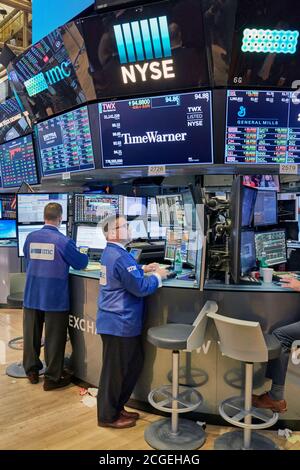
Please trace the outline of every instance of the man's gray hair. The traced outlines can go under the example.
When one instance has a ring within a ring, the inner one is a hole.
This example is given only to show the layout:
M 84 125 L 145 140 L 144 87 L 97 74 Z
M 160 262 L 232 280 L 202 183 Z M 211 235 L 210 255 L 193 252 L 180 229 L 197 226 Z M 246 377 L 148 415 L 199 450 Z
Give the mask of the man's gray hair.
M 115 214 L 107 217 L 102 221 L 101 226 L 103 232 L 106 238 L 108 234 L 109 228 L 112 224 L 116 224 L 117 220 L 125 216 L 119 214 Z

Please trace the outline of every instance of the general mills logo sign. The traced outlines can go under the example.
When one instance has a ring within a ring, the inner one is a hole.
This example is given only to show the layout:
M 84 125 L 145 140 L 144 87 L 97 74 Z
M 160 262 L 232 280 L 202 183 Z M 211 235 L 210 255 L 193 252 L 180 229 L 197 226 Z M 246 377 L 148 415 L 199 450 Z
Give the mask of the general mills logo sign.
M 121 67 L 122 77 L 124 84 L 130 83 L 135 83 L 140 80 L 144 82 L 148 80 L 170 79 L 175 77 L 173 66 L 173 60 L 168 58 L 172 56 L 170 39 L 167 19 L 166 15 L 161 17 L 142 20 L 129 23 L 119 24 L 114 26 L 114 31 Z
M 52 68 L 46 72 L 41 72 L 38 74 L 25 81 L 24 84 L 28 94 L 31 97 L 36 95 L 46 90 L 51 86 L 64 79 L 70 77 L 71 73 L 70 66 L 70 62 L 65 61 L 59 65 Z

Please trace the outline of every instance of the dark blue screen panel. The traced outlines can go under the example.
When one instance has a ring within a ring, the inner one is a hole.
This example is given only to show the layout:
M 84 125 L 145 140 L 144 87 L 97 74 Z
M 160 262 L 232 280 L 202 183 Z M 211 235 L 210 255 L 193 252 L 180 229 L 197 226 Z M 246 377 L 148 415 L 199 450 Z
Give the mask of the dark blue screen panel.
M 2 184 L 4 188 L 18 187 L 24 182 L 34 185 L 34 184 L 38 184 L 38 178 L 36 166 L 32 135 L 29 135 L 16 139 L 1 145 L 0 148 L 0 162 L 2 177 Z
M 155 165 L 208 164 L 213 162 L 212 115 L 211 91 L 199 91 L 193 93 L 177 94 L 117 101 L 106 102 L 99 104 L 100 133 L 102 149 L 103 167 L 125 167 Z
M 87 106 L 83 107 L 37 124 L 37 131 L 41 168 L 43 176 L 49 176 L 66 172 L 74 172 L 94 169 L 95 167 L 92 139 Z

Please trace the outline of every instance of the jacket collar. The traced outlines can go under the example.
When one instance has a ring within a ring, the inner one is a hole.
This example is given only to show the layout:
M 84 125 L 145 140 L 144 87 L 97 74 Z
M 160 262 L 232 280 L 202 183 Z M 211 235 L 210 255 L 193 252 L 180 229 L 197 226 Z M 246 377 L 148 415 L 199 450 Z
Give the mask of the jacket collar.
M 48 229 L 58 231 L 58 228 L 53 225 L 47 224 L 46 224 L 41 228 L 44 229 Z

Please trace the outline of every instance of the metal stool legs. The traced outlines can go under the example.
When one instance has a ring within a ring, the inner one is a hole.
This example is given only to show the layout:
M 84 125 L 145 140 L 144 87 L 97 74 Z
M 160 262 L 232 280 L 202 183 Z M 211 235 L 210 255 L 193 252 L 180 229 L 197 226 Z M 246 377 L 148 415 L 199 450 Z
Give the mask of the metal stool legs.
M 147 443 L 155 449 L 168 450 L 193 450 L 199 448 L 204 444 L 206 437 L 202 428 L 194 422 L 186 419 L 179 419 L 179 413 L 191 411 L 197 408 L 202 403 L 202 396 L 195 390 L 188 387 L 179 387 L 179 351 L 173 351 L 172 356 L 172 386 L 164 386 L 149 393 L 148 399 L 152 406 L 162 411 L 171 412 L 171 419 L 163 419 L 153 423 L 145 430 L 144 436 Z
M 223 401 L 219 407 L 220 413 L 224 420 L 236 426 L 243 428 L 243 432 L 239 431 L 234 431 L 226 433 L 215 440 L 214 448 L 218 450 L 273 450 L 278 449 L 276 445 L 273 441 L 258 433 L 252 431 L 256 429 L 265 429 L 275 424 L 278 419 L 278 414 L 274 413 L 270 410 L 258 409 L 252 407 L 253 373 L 253 363 L 246 363 L 245 386 L 244 399 L 240 397 L 233 397 Z M 254 418 L 258 420 L 258 424 L 253 424 L 252 419 Z

